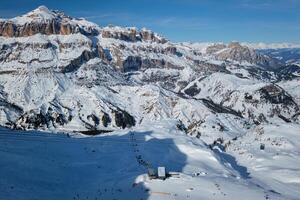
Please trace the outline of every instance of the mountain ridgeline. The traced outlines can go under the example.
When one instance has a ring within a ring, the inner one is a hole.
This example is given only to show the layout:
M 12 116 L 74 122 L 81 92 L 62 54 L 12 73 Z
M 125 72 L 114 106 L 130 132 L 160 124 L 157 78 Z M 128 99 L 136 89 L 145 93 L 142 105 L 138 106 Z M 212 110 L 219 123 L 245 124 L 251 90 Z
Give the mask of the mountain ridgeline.
M 229 44 L 217 43 L 175 43 L 156 33 L 145 28 L 123 27 L 113 26 L 101 27 L 82 18 L 73 18 L 59 11 L 54 11 L 42 6 L 26 14 L 10 19 L 0 19 L 0 125 L 18 129 L 27 129 L 82 131 L 110 131 L 134 126 L 138 124 L 165 119 L 177 119 L 184 126 L 187 133 L 198 135 L 209 119 L 213 119 L 214 126 L 219 127 L 217 113 L 227 113 L 235 116 L 239 120 L 254 124 L 271 123 L 273 119 L 280 119 L 285 123 L 299 123 L 299 113 L 300 94 L 299 90 L 300 60 L 297 53 L 288 53 L 300 50 L 295 48 L 257 50 L 246 45 L 235 42 Z

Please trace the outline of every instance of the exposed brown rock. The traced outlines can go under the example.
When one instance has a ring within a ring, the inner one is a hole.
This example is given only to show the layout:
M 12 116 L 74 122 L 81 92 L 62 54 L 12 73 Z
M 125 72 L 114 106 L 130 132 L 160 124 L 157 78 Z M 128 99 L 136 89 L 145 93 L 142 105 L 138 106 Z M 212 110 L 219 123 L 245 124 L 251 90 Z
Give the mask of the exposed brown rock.
M 177 51 L 176 47 L 170 46 L 166 48 L 165 47 L 165 51 L 171 54 L 176 55 Z
M 164 38 L 160 38 L 155 35 L 155 33 L 151 32 L 153 31 L 143 29 L 140 33 L 142 40 L 149 41 L 153 41 L 159 43 L 165 43 L 168 41 Z
M 137 31 L 135 28 L 126 28 L 112 27 L 108 27 L 101 31 L 101 33 L 103 38 L 112 38 L 122 40 L 129 42 L 146 41 L 148 41 L 160 43 L 166 43 L 167 41 L 166 39 L 159 37 L 154 33 L 152 31 L 146 30 Z
M 97 47 L 98 51 L 98 55 L 105 63 L 109 63 L 112 59 L 110 56 L 108 51 L 104 49 L 100 46 Z
M 138 71 L 142 66 L 142 58 L 138 56 L 128 56 L 126 60 L 123 63 L 123 70 L 124 72 L 133 71 Z
M 135 29 L 126 29 L 126 32 L 125 30 L 123 31 L 107 30 L 103 30 L 102 33 L 102 37 L 105 38 L 111 38 L 118 39 L 126 41 L 131 42 L 141 41 L 141 38 L 137 36 L 137 33 Z
M 72 72 L 77 70 L 82 64 L 96 57 L 95 53 L 88 51 L 83 51 L 83 53 L 77 58 L 71 61 L 70 64 L 62 68 L 61 72 L 66 73 Z
M 225 46 L 227 45 L 221 44 L 217 44 L 207 47 L 206 52 L 208 54 L 212 54 L 217 52 L 227 47 Z
M 262 99 L 263 99 L 273 104 L 279 104 L 290 105 L 294 105 L 296 108 L 297 106 L 292 97 L 281 88 L 279 86 L 272 84 L 265 86 L 260 89 L 259 92 L 261 95 Z
M 31 36 L 39 33 L 40 34 L 50 35 L 55 34 L 70 35 L 68 34 L 82 33 L 86 35 L 93 35 L 98 34 L 97 30 L 92 29 L 88 30 L 85 30 L 77 25 L 75 25 L 67 23 L 63 23 L 59 21 L 54 19 L 46 23 L 27 23 L 23 25 L 17 25 L 10 21 L 6 21 L 0 22 L 0 36 L 9 37 L 22 37 Z
M 13 23 L 9 22 L 0 22 L 0 36 L 9 37 L 15 36 L 14 35 L 15 31 L 15 27 Z
M 224 48 L 224 45 L 214 45 L 210 47 L 207 48 L 207 53 L 209 53 L 214 54 L 217 59 L 220 60 L 226 61 L 227 60 L 231 60 L 236 61 L 242 63 L 242 62 L 246 62 L 264 67 L 271 68 L 277 68 L 281 66 L 283 66 L 282 65 L 279 60 L 263 55 L 260 54 L 253 49 L 250 48 L 246 46 L 242 46 L 240 43 L 236 42 L 231 42 L 233 43 L 228 44 L 228 46 Z

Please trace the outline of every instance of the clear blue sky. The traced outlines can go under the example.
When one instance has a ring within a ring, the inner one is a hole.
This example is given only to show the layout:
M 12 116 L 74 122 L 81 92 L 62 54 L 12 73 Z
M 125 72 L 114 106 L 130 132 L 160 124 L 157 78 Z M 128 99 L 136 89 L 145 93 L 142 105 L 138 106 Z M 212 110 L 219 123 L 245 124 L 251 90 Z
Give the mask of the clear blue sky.
M 89 20 L 97 23 L 102 26 L 109 24 L 127 26 L 146 27 L 160 33 L 173 41 L 222 41 L 227 42 L 235 40 L 239 41 L 258 42 L 289 42 L 300 43 L 300 0 L 79 0 L 1 0 L 0 5 L 0 18 L 7 18 L 22 14 L 39 6 L 44 5 L 51 9 L 63 10 L 66 14 L 77 17 L 84 17 Z

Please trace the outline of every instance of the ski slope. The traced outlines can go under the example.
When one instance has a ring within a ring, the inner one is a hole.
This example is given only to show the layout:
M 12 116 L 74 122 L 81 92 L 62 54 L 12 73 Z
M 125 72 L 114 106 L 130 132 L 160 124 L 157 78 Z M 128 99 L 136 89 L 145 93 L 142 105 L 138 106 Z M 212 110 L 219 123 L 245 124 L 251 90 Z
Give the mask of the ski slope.
M 158 199 L 240 199 L 241 195 L 245 199 L 286 199 L 285 197 L 261 187 L 250 178 L 243 176 L 237 167 L 238 163 L 233 164 L 234 160 L 227 160 L 229 155 L 216 149 L 210 150 L 204 142 L 187 136 L 176 128 L 176 121 L 161 121 L 142 125 L 133 129 L 110 133 L 105 135 L 89 137 L 73 133 L 70 138 L 65 134 L 58 133 L 32 132 L 19 132 L 2 129 L 0 133 L 0 199 L 10 200 L 53 199 Z M 147 171 L 141 160 L 145 161 L 154 168 L 165 166 L 168 172 L 173 172 L 177 174 L 165 180 L 151 180 L 146 176 Z

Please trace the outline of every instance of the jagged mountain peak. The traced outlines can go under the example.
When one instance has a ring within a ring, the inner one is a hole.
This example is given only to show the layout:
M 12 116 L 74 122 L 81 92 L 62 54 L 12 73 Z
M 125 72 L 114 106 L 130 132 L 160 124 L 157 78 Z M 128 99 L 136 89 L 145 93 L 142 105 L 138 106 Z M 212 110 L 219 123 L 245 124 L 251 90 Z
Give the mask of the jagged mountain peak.
M 157 33 L 156 33 L 151 30 L 144 28 L 140 29 L 140 30 L 136 27 L 123 27 L 111 25 L 107 26 L 102 29 L 102 37 L 105 38 L 112 38 L 126 41 L 131 42 L 144 41 L 148 41 L 160 43 L 166 43 L 168 40 L 162 36 Z
M 208 54 L 216 53 L 220 53 L 222 51 L 226 49 L 247 49 L 249 51 L 254 51 L 254 49 L 252 49 L 252 48 L 242 44 L 240 42 L 236 41 L 232 41 L 227 44 L 221 43 L 215 43 L 208 46 L 207 49 L 206 48 Z
M 29 16 L 33 14 L 34 16 L 34 14 L 37 15 L 44 17 L 47 15 L 52 15 L 55 13 L 51 11 L 46 7 L 46 6 L 42 5 L 38 7 L 32 11 L 31 11 L 27 14 L 25 15 L 29 15 Z
M 239 42 L 235 41 L 233 41 L 228 44 L 228 48 L 241 48 L 242 46 Z
M 27 23 L 37 22 L 42 23 L 46 23 L 54 19 L 59 16 L 55 13 L 56 12 L 51 11 L 45 6 L 39 6 L 39 7 L 21 16 L 16 17 L 9 20 L 16 24 L 21 25 L 23 25 Z
M 61 11 L 49 10 L 46 6 L 41 6 L 21 16 L 16 17 L 11 19 L 1 20 L 0 23 L 0 36 L 9 37 L 25 37 L 37 34 L 51 35 L 55 34 L 66 35 L 78 33 L 81 33 L 85 35 L 98 35 L 100 28 L 97 24 L 87 21 L 82 18 L 79 19 L 70 17 L 66 15 Z
M 256 65 L 260 67 L 274 69 L 282 66 L 285 65 L 275 58 L 269 57 L 271 56 L 264 55 L 258 52 L 254 49 L 248 46 L 247 46 L 235 41 L 232 41 L 234 42 L 230 42 L 228 45 L 222 44 L 214 44 L 210 46 L 207 47 L 206 52 L 208 54 L 215 56 L 216 59 L 224 61 L 232 61 L 245 64 Z
M 25 37 L 37 34 L 50 35 L 68 35 L 77 33 L 81 33 L 85 35 L 97 35 L 101 34 L 103 38 L 113 38 L 115 39 L 133 42 L 142 41 L 147 41 L 161 43 L 166 43 L 168 40 L 157 33 L 145 28 L 139 29 L 135 27 L 123 27 L 110 25 L 102 28 L 98 25 L 92 22 L 88 21 L 83 18 L 74 18 L 67 15 L 63 12 L 55 10 L 50 10 L 45 6 L 41 6 L 21 16 L 16 17 L 11 19 L 6 19 L 0 20 L 0 36 L 11 37 Z
M 83 18 L 76 18 L 69 16 L 62 11 L 58 10 L 52 10 L 47 7 L 43 5 L 42 5 L 31 11 L 21 16 L 18 16 L 11 19 L 7 19 L 6 21 L 10 21 L 16 24 L 17 25 L 23 25 L 27 23 L 49 23 L 53 20 L 63 23 L 69 23 L 81 25 L 82 25 L 84 22 L 86 26 L 94 26 L 94 27 L 98 26 L 97 24 L 90 22 Z
M 214 45 L 185 43 L 179 44 L 169 42 L 158 34 L 145 28 L 110 26 L 101 28 L 82 19 L 71 18 L 58 11 L 51 11 L 45 7 L 40 7 L 22 16 L 36 20 L 50 20 L 46 24 L 40 23 L 32 23 L 21 25 L 5 22 L 0 24 L 0 34 L 10 38 L 1 38 L 0 47 L 0 73 L 13 76 L 21 71 L 30 74 L 30 81 L 19 80 L 21 91 L 25 84 L 34 89 L 23 88 L 27 100 L 23 103 L 24 97 L 12 92 L 11 99 L 20 98 L 16 102 L 27 111 L 41 105 L 31 100 L 42 98 L 35 94 L 35 88 L 42 88 L 33 84 L 41 76 L 53 73 L 72 77 L 72 84 L 89 88 L 101 86 L 129 85 L 133 83 L 144 84 L 152 83 L 161 85 L 168 90 L 181 91 L 184 87 L 192 97 L 200 92 L 205 86 L 200 88 L 188 84 L 198 77 L 207 76 L 219 71 L 222 80 L 225 72 L 231 76 L 252 79 L 254 75 L 259 79 L 262 75 L 257 69 L 256 64 L 270 66 L 273 61 L 270 57 L 258 54 L 253 49 L 236 42 L 228 44 L 218 43 Z M 49 87 L 56 88 L 57 77 L 53 75 L 50 79 Z M 212 53 L 206 53 L 201 49 L 212 50 Z M 93 38 L 86 35 L 94 33 Z M 235 65 L 235 61 L 239 61 L 239 65 Z M 244 65 L 247 61 L 250 65 Z M 27 80 L 27 74 L 23 78 Z M 236 82 L 242 82 L 238 78 Z M 87 116 L 93 114 L 89 112 Z
M 41 144 L 50 139 L 52 144 L 74 145 L 78 138 L 72 142 L 72 138 L 56 139 L 60 132 L 68 132 L 72 135 L 80 136 L 79 132 L 89 135 L 103 134 L 99 137 L 87 138 L 79 153 L 85 157 L 90 155 L 93 160 L 101 153 L 110 160 L 116 160 L 104 154 L 110 151 L 103 150 L 101 146 L 123 146 L 138 163 L 137 170 L 144 161 L 147 166 L 153 166 L 141 159 L 140 155 L 151 155 L 144 151 L 138 151 L 136 144 L 144 146 L 145 142 L 154 145 L 153 167 L 166 166 L 168 171 L 179 171 L 178 162 L 170 165 L 175 159 L 173 150 L 170 155 L 164 155 L 174 141 L 179 145 L 173 148 L 188 156 L 179 156 L 183 163 L 189 162 L 190 166 L 184 166 L 183 173 L 164 181 L 149 180 L 144 174 L 126 183 L 121 181 L 116 191 L 103 193 L 103 188 L 111 188 L 112 183 L 123 177 L 123 170 L 115 175 L 116 179 L 106 185 L 96 188 L 101 196 L 96 197 L 107 199 L 111 193 L 113 198 L 133 199 L 124 196 L 124 191 L 131 191 L 133 197 L 137 198 L 133 190 L 140 191 L 143 181 L 147 181 L 147 189 L 151 192 L 140 192 L 147 194 L 155 193 L 156 183 L 160 182 L 163 190 L 162 198 L 169 194 L 168 188 L 175 186 L 172 181 L 188 180 L 199 181 L 180 185 L 183 195 L 174 190 L 170 197 L 176 195 L 180 198 L 196 199 L 227 198 L 232 199 L 239 198 L 240 194 L 234 195 L 234 191 L 244 191 L 240 186 L 245 183 L 245 187 L 261 191 L 259 196 L 250 195 L 249 199 L 298 199 L 297 192 L 291 193 L 299 188 L 298 179 L 292 179 L 288 185 L 286 176 L 294 178 L 300 173 L 292 166 L 299 166 L 300 157 L 292 157 L 300 154 L 293 140 L 300 131 L 300 67 L 293 65 L 277 69 L 268 68 L 262 69 L 257 65 L 281 67 L 273 62 L 274 52 L 265 55 L 238 42 L 227 43 L 172 43 L 150 30 L 143 28 L 111 26 L 101 28 L 97 25 L 82 19 L 72 18 L 59 11 L 51 10 L 42 6 L 24 15 L 10 20 L 0 21 L 0 135 L 0 144 L 3 136 L 7 137 L 0 149 L 0 163 L 6 159 L 12 157 L 7 163 L 16 160 L 24 161 L 23 157 L 10 156 L 14 153 L 20 153 L 22 149 L 16 148 L 17 152 L 11 152 L 17 144 L 28 144 L 39 158 L 49 151 L 38 151 L 39 145 L 32 145 L 34 141 L 40 141 L 44 133 L 24 134 L 24 139 L 18 139 L 12 134 L 5 134 L 1 127 L 29 130 L 33 129 L 57 132 L 55 138 L 45 136 Z M 0 176 L 4 174 L 4 181 L 0 181 L 0 194 L 8 194 L 20 191 L 24 194 L 24 190 L 18 186 L 27 184 L 14 184 L 6 171 L 0 170 Z M 74 159 L 74 163 L 66 166 L 64 159 L 56 168 L 64 173 L 71 171 L 70 175 L 75 174 L 71 167 L 78 168 L 78 159 Z M 104 167 L 104 172 L 111 168 L 98 162 L 99 158 L 94 166 L 83 164 L 97 173 Z M 195 196 L 205 194 L 207 186 L 202 193 L 196 185 L 209 185 L 209 196 Z M 271 162 L 275 162 L 273 172 L 268 176 L 261 177 L 270 167 Z M 75 195 L 74 190 L 62 191 L 68 199 Z M 89 146 L 92 140 L 104 141 L 105 145 Z M 87 195 L 85 188 L 81 191 L 75 191 L 78 198 Z M 27 191 L 35 196 L 38 189 L 30 186 Z M 108 132 L 126 128 L 130 129 L 108 134 L 109 140 L 104 140 Z M 158 144 L 166 147 L 158 153 Z M 116 169 L 110 171 L 119 171 L 120 163 L 116 162 Z M 8 187 L 2 187 L 6 179 L 9 183 Z M 161 158 L 172 158 L 164 163 Z M 120 189 L 124 183 L 129 189 Z M 292 168 L 284 168 L 288 163 Z M 16 172 L 22 168 L 16 166 Z M 202 182 L 211 179 L 211 183 Z M 274 183 L 274 187 L 265 183 Z M 38 184 L 42 179 L 35 179 Z M 158 193 L 153 198 L 159 198 Z M 15 176 L 20 183 L 19 176 Z M 232 191 L 235 186 L 240 187 Z M 56 152 L 57 148 L 51 148 Z M 62 159 L 66 158 L 64 153 Z

